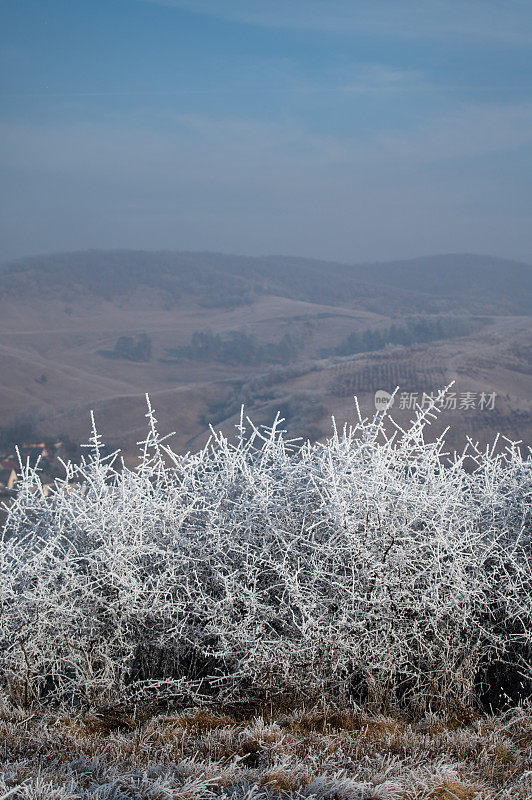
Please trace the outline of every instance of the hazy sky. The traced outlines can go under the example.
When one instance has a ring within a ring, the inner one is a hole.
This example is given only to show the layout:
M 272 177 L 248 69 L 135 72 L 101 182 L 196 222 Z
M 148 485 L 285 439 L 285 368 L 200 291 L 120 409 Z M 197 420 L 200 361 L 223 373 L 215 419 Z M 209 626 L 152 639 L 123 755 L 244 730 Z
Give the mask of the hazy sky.
M 103 0 L 0 0 L 0 259 L 33 253 L 92 247 L 216 250 L 251 254 L 280 253 L 361 261 L 460 251 L 491 253 L 532 262 L 532 0 Z

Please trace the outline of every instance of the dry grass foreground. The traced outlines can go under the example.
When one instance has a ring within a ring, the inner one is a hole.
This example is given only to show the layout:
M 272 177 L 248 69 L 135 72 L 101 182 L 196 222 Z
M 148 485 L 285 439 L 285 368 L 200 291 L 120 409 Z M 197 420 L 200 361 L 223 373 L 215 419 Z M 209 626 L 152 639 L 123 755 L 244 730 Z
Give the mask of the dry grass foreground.
M 336 711 L 245 718 L 199 709 L 144 718 L 114 712 L 71 715 L 37 714 L 6 705 L 0 708 L 0 800 L 11 798 L 69 800 L 76 798 L 170 800 L 202 800 L 210 798 L 243 798 L 257 800 L 282 797 L 345 800 L 503 800 L 532 798 L 532 708 L 517 708 L 497 717 L 482 718 L 459 724 L 446 723 L 430 714 L 413 721 L 405 718 Z

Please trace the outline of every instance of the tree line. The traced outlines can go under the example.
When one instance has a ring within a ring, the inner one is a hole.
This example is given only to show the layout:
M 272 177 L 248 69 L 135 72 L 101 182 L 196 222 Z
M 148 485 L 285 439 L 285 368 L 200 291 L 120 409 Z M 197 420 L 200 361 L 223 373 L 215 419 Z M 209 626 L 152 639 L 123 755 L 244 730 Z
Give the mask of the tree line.
M 442 339 L 450 338 L 471 334 L 478 326 L 478 321 L 467 318 L 446 317 L 433 319 L 423 317 L 409 318 L 402 324 L 393 324 L 386 329 L 366 329 L 360 332 L 351 332 L 335 351 L 336 355 L 350 355 L 381 350 L 389 344 L 409 346 L 420 343 L 426 343 Z
M 230 364 L 241 364 L 252 365 L 266 362 L 286 364 L 296 357 L 300 348 L 300 344 L 297 339 L 288 333 L 284 334 L 278 343 L 271 343 L 261 344 L 255 336 L 238 331 L 231 332 L 228 338 L 222 338 L 220 334 L 209 330 L 194 332 L 188 345 L 179 348 L 167 349 L 169 355 L 179 358 L 187 358 L 197 361 L 209 362 L 214 361 Z

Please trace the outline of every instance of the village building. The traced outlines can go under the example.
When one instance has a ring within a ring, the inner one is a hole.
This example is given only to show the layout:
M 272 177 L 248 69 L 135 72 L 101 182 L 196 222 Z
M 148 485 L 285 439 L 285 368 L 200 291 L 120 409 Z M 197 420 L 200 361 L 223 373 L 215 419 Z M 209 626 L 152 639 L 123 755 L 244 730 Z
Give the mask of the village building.
M 0 466 L 0 497 L 5 496 L 9 496 L 15 487 L 17 480 L 17 471 L 11 467 Z

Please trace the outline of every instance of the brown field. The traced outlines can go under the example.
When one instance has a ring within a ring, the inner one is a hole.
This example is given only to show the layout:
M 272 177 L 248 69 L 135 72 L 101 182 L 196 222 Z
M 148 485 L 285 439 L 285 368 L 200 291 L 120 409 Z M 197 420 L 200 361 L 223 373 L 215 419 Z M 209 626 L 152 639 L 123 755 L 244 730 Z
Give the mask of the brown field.
M 174 447 L 179 450 L 195 449 L 207 440 L 209 420 L 231 433 L 241 404 L 255 421 L 268 424 L 280 408 L 290 435 L 319 439 L 329 434 L 333 414 L 339 423 L 355 421 L 353 395 L 357 395 L 364 415 L 374 413 L 373 393 L 379 389 L 424 393 L 437 390 L 454 380 L 456 392 L 496 393 L 495 409 L 445 411 L 433 427 L 435 435 L 451 424 L 450 447 L 462 449 L 467 435 L 483 444 L 491 442 L 496 432 L 532 443 L 532 325 L 518 302 L 525 292 L 515 288 L 516 302 L 480 287 L 477 295 L 443 296 L 438 285 L 433 295 L 415 293 L 409 285 L 404 289 L 360 282 L 360 274 L 348 292 L 344 267 L 310 262 L 307 291 L 300 273 L 305 267 L 297 261 L 297 290 L 291 290 L 290 262 L 277 266 L 267 286 L 252 284 L 251 294 L 241 304 L 215 299 L 231 282 L 223 270 L 216 280 L 199 269 L 195 284 L 187 284 L 171 296 L 141 275 L 130 277 L 121 291 L 99 291 L 71 274 L 48 257 L 39 273 L 26 265 L 3 271 L 0 297 L 0 427 L 30 417 L 44 437 L 68 434 L 77 441 L 86 440 L 89 430 L 89 412 L 92 408 L 105 441 L 123 446 L 128 458 L 133 461 L 137 442 L 144 434 L 145 392 L 149 392 L 163 433 L 175 431 Z M 400 323 L 406 315 L 433 313 L 483 314 L 480 329 L 467 336 L 351 356 L 334 356 L 329 353 L 354 331 Z M 274 364 L 236 365 L 171 358 L 165 350 L 185 346 L 195 330 L 226 334 L 232 330 L 252 334 L 261 344 L 277 342 L 287 332 L 301 343 L 296 359 L 284 366 Z M 149 363 L 105 358 L 97 351 L 112 350 L 119 336 L 136 335 L 145 331 L 152 339 L 153 353 Z M 405 425 L 413 411 L 399 409 L 397 402 L 392 416 Z M 237 279 L 248 278 L 253 266 L 243 266 Z

